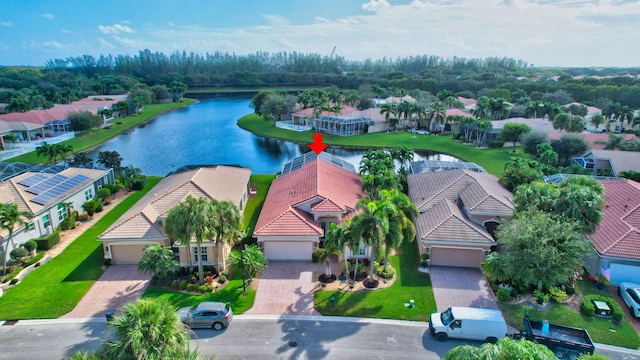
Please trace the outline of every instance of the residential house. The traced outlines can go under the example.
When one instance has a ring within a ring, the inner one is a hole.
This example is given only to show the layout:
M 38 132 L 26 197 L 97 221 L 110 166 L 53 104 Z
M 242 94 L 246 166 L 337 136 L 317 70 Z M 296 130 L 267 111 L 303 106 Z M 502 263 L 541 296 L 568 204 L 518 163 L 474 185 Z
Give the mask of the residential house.
M 170 210 L 189 196 L 197 198 L 216 199 L 222 201 L 232 201 L 243 213 L 250 193 L 250 182 L 251 170 L 247 168 L 228 166 L 213 166 L 186 170 L 169 175 L 161 181 L 126 212 L 110 227 L 96 239 L 103 243 L 104 257 L 114 263 L 136 264 L 141 259 L 144 247 L 150 244 L 156 244 L 164 246 L 173 246 L 180 265 L 185 267 L 195 263 L 195 259 L 200 255 L 204 264 L 215 264 L 215 242 L 207 240 L 202 244 L 202 254 L 197 254 L 196 244 L 184 245 L 174 244 L 169 237 L 165 235 L 163 228 L 163 222 Z M 230 247 L 226 245 L 218 247 L 218 259 L 226 258 Z
M 414 98 L 409 95 L 404 95 L 406 96 L 398 97 L 393 97 L 393 96 L 385 98 L 385 103 L 390 104 L 398 104 L 406 102 L 411 103 L 415 103 L 417 102 L 415 98 Z
M 413 174 L 408 175 L 409 199 L 419 208 L 419 216 L 414 221 L 419 247 L 419 252 L 429 254 L 431 265 L 479 268 L 485 257 L 496 243 L 492 235 L 498 225 L 506 219 L 512 218 L 513 214 L 512 194 L 498 182 L 497 178 L 491 174 L 459 169 Z
M 314 118 L 313 109 L 309 108 L 297 111 L 292 113 L 291 126 L 277 126 L 279 127 L 296 129 L 298 127 L 305 130 L 310 128 L 314 128 L 319 132 L 339 136 L 347 136 L 366 133 L 387 131 L 388 126 L 385 116 L 380 113 L 380 108 L 372 108 L 361 111 L 349 106 L 344 106 L 339 113 L 335 113 L 324 111 L 316 118 Z
M 640 172 L 640 152 L 611 150 L 598 150 L 592 149 L 580 157 L 576 157 L 572 159 L 572 164 L 576 164 L 584 168 L 593 170 L 592 175 L 601 176 L 609 176 L 614 177 L 619 176 L 621 171 L 627 171 L 631 170 Z
M 593 245 L 593 254 L 585 260 L 587 269 L 591 274 L 604 274 L 615 286 L 624 281 L 640 283 L 640 183 L 626 179 L 617 179 L 613 180 L 602 180 L 598 181 L 603 185 L 605 205 L 602 219 L 594 234 L 584 235 Z
M 606 124 L 600 124 L 597 128 L 593 126 L 590 122 L 593 117 L 598 114 L 602 114 L 602 109 L 592 106 L 588 106 L 584 105 L 587 107 L 587 113 L 584 117 L 587 126 L 586 129 L 587 131 L 596 132 L 603 132 Z M 563 105 L 565 108 L 569 108 L 572 105 L 577 105 L 579 106 L 583 104 L 578 102 L 574 102 Z
M 356 202 L 367 195 L 361 189 L 361 180 L 353 165 L 339 158 L 324 152 L 319 155 L 309 152 L 284 165 L 282 173 L 273 181 L 266 198 L 253 234 L 268 260 L 273 261 L 310 261 L 313 253 L 323 242 L 326 231 L 331 223 L 341 224 L 355 215 Z M 370 250 L 362 243 L 357 255 L 344 248 L 345 257 L 350 258 L 355 256 L 368 257 Z
M 72 208 L 82 212 L 82 204 L 94 198 L 101 187 L 108 183 L 114 184 L 114 177 L 112 169 L 88 169 L 71 167 L 57 171 L 58 167 L 51 167 L 41 169 L 49 172 L 26 171 L 3 180 L 0 184 L 0 201 L 6 204 L 16 204 L 19 211 L 27 211 L 34 216 L 26 227 L 16 228 L 13 235 L 13 242 L 17 246 L 31 239 L 41 237 L 54 231 L 67 216 L 66 208 L 62 203 L 72 203 Z M 2 241 L 2 248 L 8 239 L 8 232 L 3 230 L 0 234 Z M 7 252 L 10 253 L 12 246 L 10 242 Z

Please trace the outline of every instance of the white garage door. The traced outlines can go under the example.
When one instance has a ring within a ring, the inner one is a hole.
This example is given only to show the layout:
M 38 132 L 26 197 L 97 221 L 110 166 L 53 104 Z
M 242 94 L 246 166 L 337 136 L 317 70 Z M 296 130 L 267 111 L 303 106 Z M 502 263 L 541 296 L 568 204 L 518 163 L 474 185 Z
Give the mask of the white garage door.
M 265 255 L 268 260 L 283 261 L 311 261 L 312 249 L 312 242 L 273 242 L 264 242 Z
M 627 282 L 640 283 L 640 267 L 631 265 L 611 263 L 609 264 L 610 270 L 611 283 L 615 285 L 619 284 L 621 282 Z
M 475 268 L 480 268 L 480 264 L 484 261 L 484 253 L 482 250 L 460 249 L 445 248 L 431 247 L 431 265 L 442 266 L 464 267 Z
M 112 263 L 118 264 L 137 264 L 141 259 L 143 254 L 143 250 L 146 245 L 111 245 Z

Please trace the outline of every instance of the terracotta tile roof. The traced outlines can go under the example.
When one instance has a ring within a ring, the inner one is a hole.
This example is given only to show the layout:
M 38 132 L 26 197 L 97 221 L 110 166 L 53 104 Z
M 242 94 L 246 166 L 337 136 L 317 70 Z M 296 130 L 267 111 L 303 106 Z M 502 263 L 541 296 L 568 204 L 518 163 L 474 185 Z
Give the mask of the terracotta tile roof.
M 452 201 L 461 198 L 469 212 L 492 213 L 498 216 L 504 216 L 511 215 L 513 211 L 512 194 L 498 182 L 497 178 L 491 174 L 458 169 L 408 175 L 409 197 L 421 212 L 425 212 L 445 198 Z
M 467 98 L 459 96 L 458 95 L 457 99 L 462 102 L 465 106 L 474 105 L 477 103 L 477 100 L 472 98 Z
M 447 117 L 452 116 L 460 116 L 473 117 L 473 115 L 468 112 L 465 111 L 460 109 L 455 108 L 453 109 L 447 109 L 446 111 L 446 115 Z
M 358 175 L 321 160 L 316 159 L 305 164 L 299 169 L 279 177 L 273 181 L 266 198 L 254 232 L 255 236 L 274 235 L 312 235 L 316 236 L 324 234 L 319 225 L 308 212 L 313 210 L 324 211 L 342 211 L 343 219 L 351 216 L 359 199 L 365 196 L 361 189 L 361 179 Z M 283 223 L 289 225 L 285 230 Z
M 579 133 L 578 135 L 583 138 L 592 149 L 603 149 L 606 145 L 609 139 L 609 134 L 605 133 Z M 558 140 L 566 133 L 561 133 L 556 130 L 547 132 L 550 141 Z M 623 136 L 623 141 L 630 140 L 635 140 L 638 138 L 633 134 L 619 134 Z
M 595 233 L 586 236 L 594 245 L 597 251 L 602 255 L 635 259 L 640 259 L 640 183 L 625 179 L 623 180 L 605 180 L 599 181 L 604 189 L 605 206 L 602 220 Z
M 491 235 L 479 226 L 469 221 L 455 203 L 449 200 L 444 199 L 433 206 L 429 212 L 420 215 L 416 222 L 417 229 L 421 240 L 432 241 L 439 241 L 471 243 L 494 245 L 495 243 Z
M 593 106 L 589 106 L 585 105 L 586 106 L 588 110 L 587 115 L 591 115 L 600 114 L 602 113 L 602 109 Z M 563 106 L 568 108 L 569 107 L 572 105 L 582 105 L 581 103 L 577 102 L 574 102 L 563 105 Z
M 247 168 L 224 166 L 200 168 L 168 176 L 161 181 L 148 193 L 118 219 L 112 226 L 99 236 L 97 240 L 117 240 L 122 239 L 139 240 L 158 239 L 158 231 L 162 232 L 161 221 L 172 207 L 181 202 L 190 195 L 197 198 L 201 197 L 231 202 L 239 206 L 247 189 L 250 180 L 251 170 Z M 161 239 L 167 238 L 163 234 Z
M 312 108 L 306 108 L 292 113 L 293 116 L 313 116 L 313 113 L 314 109 Z M 343 106 L 341 109 L 340 113 L 336 115 L 342 115 L 354 113 L 356 113 L 359 111 L 357 109 L 350 106 Z M 335 116 L 336 114 L 332 112 L 324 111 L 323 111 L 320 116 Z

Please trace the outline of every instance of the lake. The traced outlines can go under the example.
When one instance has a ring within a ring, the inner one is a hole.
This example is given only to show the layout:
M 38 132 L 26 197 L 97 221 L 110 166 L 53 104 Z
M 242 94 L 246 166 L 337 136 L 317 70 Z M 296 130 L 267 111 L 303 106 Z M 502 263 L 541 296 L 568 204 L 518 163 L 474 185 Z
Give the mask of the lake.
M 281 170 L 284 163 L 310 150 L 306 144 L 298 144 L 291 142 L 260 137 L 238 127 L 236 123 L 239 118 L 254 111 L 250 106 L 250 97 L 219 97 L 200 101 L 191 106 L 164 114 L 132 130 L 122 134 L 91 151 L 90 156 L 96 158 L 99 151 L 117 151 L 123 159 L 123 166 L 132 165 L 141 169 L 145 175 L 164 176 L 185 165 L 216 164 L 235 164 L 251 168 L 253 173 L 273 174 Z M 357 170 L 363 151 L 329 146 L 327 151 L 354 164 Z M 449 155 L 432 152 L 416 152 L 416 160 L 421 159 L 456 161 L 457 159 Z

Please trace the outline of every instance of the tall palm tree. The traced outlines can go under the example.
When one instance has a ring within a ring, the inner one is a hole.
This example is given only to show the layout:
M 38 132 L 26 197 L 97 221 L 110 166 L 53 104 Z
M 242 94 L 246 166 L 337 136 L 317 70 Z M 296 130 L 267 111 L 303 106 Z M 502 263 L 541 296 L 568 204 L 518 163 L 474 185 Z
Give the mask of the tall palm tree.
M 440 124 L 444 124 L 446 119 L 446 108 L 441 102 L 437 102 L 432 104 L 427 112 L 427 118 L 430 122 L 429 130 L 432 131 L 440 129 Z
M 19 211 L 16 204 L 12 204 L 0 203 L 0 229 L 8 232 L 8 241 L 3 239 L 5 243 L 3 254 L 4 252 L 3 261 L 3 275 L 6 275 L 6 266 L 8 251 L 8 243 L 11 242 L 13 250 L 16 248 L 13 237 L 13 234 L 17 227 L 18 229 L 29 224 L 29 220 L 33 218 L 33 214 L 26 211 Z
M 606 120 L 605 120 L 604 116 L 600 114 L 596 114 L 590 119 L 590 123 L 594 126 L 594 130 L 598 130 L 597 129 L 600 125 L 604 124 Z
M 115 316 L 109 323 L 113 339 L 104 342 L 98 351 L 101 359 L 110 360 L 122 359 L 143 360 L 178 359 L 194 358 L 195 351 L 191 351 L 189 347 L 190 337 L 190 331 L 179 318 L 173 305 L 163 299 L 141 299 L 135 302 L 126 304 L 119 315 Z
M 502 98 L 490 98 L 489 101 L 489 109 L 491 114 L 492 120 L 501 120 L 509 115 L 509 111 L 510 105 L 506 101 L 506 99 Z
M 482 96 L 477 99 L 476 103 L 476 107 L 472 112 L 472 113 L 475 117 L 479 119 L 483 119 L 488 118 L 489 114 L 489 98 L 485 96 Z
M 167 217 L 164 221 L 164 231 L 171 240 L 177 244 L 182 245 L 187 247 L 188 253 L 191 253 L 191 244 L 195 241 L 198 267 L 199 282 L 202 286 L 204 282 L 204 276 L 202 260 L 202 245 L 205 240 L 211 238 L 214 232 L 210 211 L 210 205 L 206 198 L 195 198 L 189 195 L 184 202 L 178 204 L 169 210 Z
M 629 126 L 632 123 L 634 115 L 634 110 L 627 106 L 628 105 L 624 105 L 620 107 L 620 110 L 618 116 L 618 120 L 624 125 L 626 122 Z
M 384 241 L 385 236 L 389 233 L 389 217 L 394 216 L 393 212 L 398 210 L 387 201 L 365 199 L 359 200 L 355 207 L 359 212 L 352 220 L 350 229 L 354 240 L 361 240 L 367 244 L 371 249 L 371 258 L 369 280 L 370 285 L 374 283 L 374 275 L 375 269 L 373 264 L 380 247 Z
M 323 243 L 323 248 L 318 249 L 318 253 L 320 262 L 325 264 L 325 277 L 330 278 L 332 274 L 331 263 L 331 256 L 336 256 L 340 258 L 342 254 L 341 249 L 341 241 L 339 235 L 339 228 L 336 223 L 331 223 L 325 235 L 325 239 Z
M 223 255 L 223 264 L 221 270 L 219 264 L 219 246 L 225 242 L 232 242 L 234 239 L 242 223 L 242 216 L 237 206 L 229 201 L 219 201 L 213 198 L 210 202 L 210 213 L 213 230 L 215 237 L 215 245 L 216 249 L 215 254 L 215 260 L 218 271 L 225 270 L 226 268 L 226 259 Z
M 54 161 L 59 156 L 61 157 L 60 158 L 64 160 L 65 166 L 67 163 L 67 159 L 69 154 L 73 152 L 73 148 L 71 145 L 65 144 L 53 144 L 54 148 L 55 156 Z
M 241 266 L 244 271 L 244 279 L 252 279 L 257 273 L 262 271 L 267 267 L 268 262 L 261 250 L 255 245 L 244 245 L 244 249 L 241 251 L 234 251 L 229 254 L 229 262 L 234 266 Z
M 389 257 L 391 250 L 400 247 L 405 240 L 412 242 L 416 235 L 416 231 L 412 219 L 418 216 L 419 212 L 417 208 L 409 199 L 406 195 L 396 190 L 382 190 L 380 196 L 381 201 L 386 202 L 393 211 L 387 211 L 389 226 L 389 230 L 384 239 L 385 248 L 384 261 L 384 270 L 386 273 L 389 262 Z

